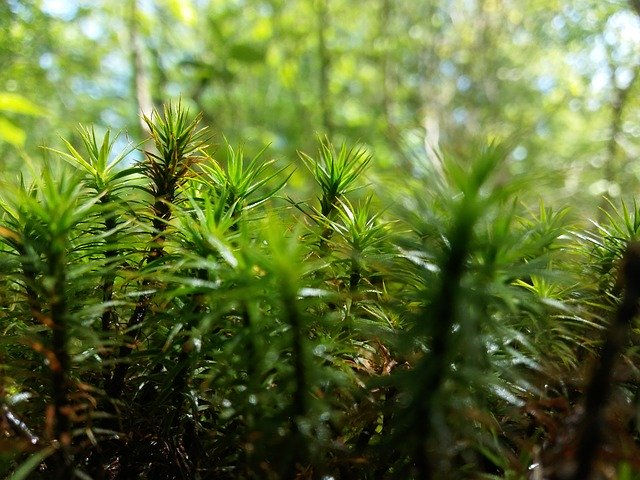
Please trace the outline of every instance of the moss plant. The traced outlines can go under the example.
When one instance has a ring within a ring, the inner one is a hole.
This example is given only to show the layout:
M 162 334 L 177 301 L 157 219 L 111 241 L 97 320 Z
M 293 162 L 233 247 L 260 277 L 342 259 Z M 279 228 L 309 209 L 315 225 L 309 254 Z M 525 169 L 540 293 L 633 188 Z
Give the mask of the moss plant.
M 443 155 L 440 175 L 367 185 L 362 175 L 376 163 L 360 146 L 337 148 L 322 138 L 317 156 L 299 155 L 317 183 L 318 197 L 308 203 L 287 186 L 291 170 L 268 158 L 268 148 L 251 156 L 225 143 L 221 159 L 209 150 L 198 121 L 178 102 L 145 119 L 153 141 L 134 162 L 134 144 L 115 152 L 116 138 L 108 132 L 100 139 L 91 128 L 80 128 L 80 147 L 69 141 L 42 167 L 33 167 L 32 180 L 3 178 L 0 184 L 0 425 L 0 465 L 9 479 L 156 479 L 193 478 L 250 479 L 330 478 L 394 479 L 499 478 L 570 478 L 616 471 L 630 479 L 639 468 L 637 405 L 636 289 L 638 209 L 623 204 L 594 227 L 573 222 L 570 210 L 546 205 L 536 198 L 535 180 L 526 174 L 509 179 L 509 150 L 499 143 L 471 147 L 462 159 Z M 634 268 L 620 271 L 630 254 Z

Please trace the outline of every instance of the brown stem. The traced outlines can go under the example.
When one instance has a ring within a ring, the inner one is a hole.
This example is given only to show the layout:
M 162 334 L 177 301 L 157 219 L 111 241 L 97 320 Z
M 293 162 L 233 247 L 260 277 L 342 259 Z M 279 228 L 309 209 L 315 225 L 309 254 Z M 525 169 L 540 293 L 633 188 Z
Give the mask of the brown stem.
M 362 273 L 360 268 L 355 261 L 352 264 L 352 269 L 350 275 L 349 284 L 349 288 L 352 293 L 356 291 L 361 280 L 361 273 Z
M 115 278 L 115 274 L 109 272 L 103 277 L 102 292 L 102 300 L 104 304 L 111 301 L 113 297 L 113 293 Z M 108 306 L 103 313 L 101 317 L 102 331 L 107 333 L 111 328 L 111 326 L 117 323 L 118 317 L 114 307 Z M 105 256 L 107 260 L 107 267 L 112 268 L 118 254 L 117 250 L 110 248 L 105 251 Z M 104 219 L 104 224 L 106 232 L 112 231 L 118 226 L 114 217 L 111 216 Z M 113 233 L 107 239 L 107 243 L 110 243 L 113 238 Z M 102 203 L 106 203 L 110 200 L 106 197 L 105 201 Z
M 171 211 L 166 202 L 156 199 L 153 209 L 154 211 L 154 217 L 153 224 L 156 233 L 154 241 L 144 262 L 148 264 L 164 256 L 163 244 L 165 239 L 166 222 L 171 218 Z M 145 293 L 140 297 L 132 314 L 127 323 L 127 332 L 131 334 L 131 341 L 122 345 L 119 350 L 118 357 L 120 360 L 127 358 L 132 352 L 140 334 L 140 326 L 144 320 L 148 311 L 153 295 L 150 293 Z M 105 389 L 108 395 L 112 398 L 118 398 L 121 394 L 124 387 L 124 381 L 130 364 L 122 362 L 115 367 L 112 377 L 107 383 Z M 144 280 L 142 285 L 145 290 L 151 285 L 150 280 Z
M 177 364 L 181 366 L 179 373 L 174 376 L 171 382 L 171 396 L 167 403 L 172 406 L 172 418 L 169 420 L 174 427 L 178 425 L 178 421 L 182 419 L 181 413 L 184 402 L 183 394 L 191 379 L 193 372 L 194 359 L 196 359 L 198 350 L 195 350 L 191 338 L 184 343 L 181 351 L 178 357 Z M 193 303 L 192 314 L 196 319 L 206 311 L 206 304 L 204 295 L 199 293 L 192 296 Z M 203 280 L 208 280 L 208 273 L 206 269 L 199 269 L 196 274 L 196 278 Z M 190 319 L 187 323 L 187 329 L 190 330 L 194 327 L 194 321 Z
M 67 305 L 65 295 L 65 285 L 66 281 L 63 252 L 55 251 L 55 246 L 49 258 L 49 273 L 54 280 L 52 289 L 49 296 L 50 317 L 52 332 L 52 354 L 49 360 L 49 367 L 51 372 L 54 415 L 53 437 L 58 442 L 61 448 L 53 460 L 55 467 L 57 478 L 70 478 L 71 470 L 66 453 L 72 439 L 70 430 L 71 424 L 67 413 L 68 405 L 69 383 L 68 374 L 70 367 L 70 359 L 67 349 Z
M 298 420 L 307 413 L 308 382 L 306 368 L 304 345 L 304 335 L 302 318 L 296 302 L 296 296 L 291 290 L 291 285 L 286 285 L 283 290 L 282 300 L 285 314 L 288 323 L 291 327 L 292 337 L 292 358 L 294 370 L 294 380 L 295 384 L 292 401 L 291 427 L 294 439 L 291 452 L 292 463 L 289 467 L 291 478 L 295 477 L 296 465 L 304 463 L 308 452 L 301 437 L 301 433 L 298 427 Z

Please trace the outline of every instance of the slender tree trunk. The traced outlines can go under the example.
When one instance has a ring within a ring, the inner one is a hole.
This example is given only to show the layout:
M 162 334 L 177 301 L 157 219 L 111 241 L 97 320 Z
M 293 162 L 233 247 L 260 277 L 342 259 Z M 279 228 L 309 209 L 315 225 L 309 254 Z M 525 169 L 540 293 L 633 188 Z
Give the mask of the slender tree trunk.
M 393 125 L 391 114 L 391 96 L 389 64 L 389 50 L 386 45 L 389 40 L 389 26 L 391 18 L 391 4 L 390 0 L 382 0 L 380 9 L 378 38 L 385 46 L 380 58 L 380 67 L 382 78 L 382 107 L 384 114 L 387 129 L 391 129 Z
M 129 6 L 130 10 L 129 23 L 129 40 L 131 51 L 131 63 L 133 75 L 133 83 L 132 88 L 135 93 L 135 97 L 136 113 L 139 117 L 141 132 L 150 133 L 147 125 L 143 120 L 142 115 L 150 116 L 153 109 L 153 102 L 151 92 L 151 88 L 148 74 L 145 67 L 142 46 L 138 28 L 138 11 L 137 0 L 130 0 Z
M 637 65 L 634 69 L 632 78 L 626 86 L 621 88 L 616 86 L 616 80 L 615 76 L 616 66 L 610 63 L 609 67 L 611 72 L 610 82 L 614 89 L 611 109 L 610 132 L 607 144 L 603 175 L 608 185 L 618 177 L 618 167 L 617 163 L 618 149 L 618 143 L 622 129 L 622 125 L 624 117 L 624 110 L 628 102 L 629 94 L 637 79 L 639 69 Z M 603 197 L 600 203 L 598 213 L 598 222 L 603 221 L 610 206 L 605 197 Z
M 628 99 L 629 93 L 637 79 L 639 71 L 639 66 L 635 66 L 631 80 L 626 87 L 620 88 L 616 86 L 615 76 L 616 66 L 610 61 L 609 66 L 611 74 L 610 77 L 610 82 L 614 90 L 612 104 L 610 127 L 610 133 L 607 145 L 604 167 L 604 179 L 609 183 L 613 181 L 617 173 L 616 159 L 618 150 L 618 142 L 621 130 L 624 112 L 625 107 Z M 598 222 L 602 222 L 605 218 L 610 206 L 605 197 L 601 199 L 598 211 Z M 640 19 L 640 0 L 629 0 L 629 4 Z
M 328 0 L 317 0 L 318 42 L 318 54 L 320 63 L 319 80 L 319 96 L 324 132 L 329 138 L 332 138 L 334 127 L 332 119 L 332 114 L 330 84 L 331 59 L 326 42 L 326 33 L 330 24 L 328 8 Z

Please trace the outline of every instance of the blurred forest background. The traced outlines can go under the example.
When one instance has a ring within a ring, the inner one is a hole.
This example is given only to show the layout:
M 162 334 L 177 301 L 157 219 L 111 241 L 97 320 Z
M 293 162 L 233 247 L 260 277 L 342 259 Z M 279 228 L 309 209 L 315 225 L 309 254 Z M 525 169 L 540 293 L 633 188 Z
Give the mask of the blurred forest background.
M 24 158 L 47 156 L 40 146 L 60 146 L 60 136 L 78 141 L 77 123 L 124 130 L 133 142 L 145 137 L 138 115 L 179 96 L 192 112 L 204 111 L 204 124 L 212 126 L 220 145 L 223 133 L 232 144 L 243 141 L 250 152 L 270 144 L 269 155 L 284 164 L 296 162 L 295 150 L 313 151 L 317 134 L 326 134 L 334 141 L 362 142 L 373 154 L 377 172 L 411 173 L 423 153 L 460 149 L 471 138 L 491 136 L 513 139 L 510 167 L 514 173 L 539 170 L 549 180 L 539 192 L 552 200 L 568 201 L 593 216 L 603 194 L 614 199 L 635 188 L 640 177 L 640 164 L 633 161 L 639 154 L 640 118 L 636 81 L 640 64 L 640 11 L 627 1 L 399 0 L 131 0 L 116 2 L 101 0 L 8 0 L 0 3 L 0 162 L 4 172 L 19 170 Z M 290 185 L 303 189 L 307 181 L 297 173 Z

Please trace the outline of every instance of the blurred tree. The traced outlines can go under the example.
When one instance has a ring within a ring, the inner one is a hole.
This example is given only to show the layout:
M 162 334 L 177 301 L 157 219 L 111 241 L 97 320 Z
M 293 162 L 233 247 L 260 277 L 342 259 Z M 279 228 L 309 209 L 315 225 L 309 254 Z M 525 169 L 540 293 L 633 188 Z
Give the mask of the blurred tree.
M 5 3 L 0 11 L 0 23 L 7 34 L 0 39 L 0 91 L 17 94 L 42 107 L 47 116 L 18 116 L 2 113 L 15 126 L 30 133 L 25 140 L 24 150 L 32 155 L 38 145 L 72 133 L 77 121 L 126 129 L 134 138 L 141 135 L 138 112 L 180 96 L 187 105 L 204 112 L 204 119 L 233 142 L 242 140 L 254 149 L 269 144 L 277 159 L 296 160 L 295 149 L 313 150 L 316 133 L 328 134 L 336 141 L 361 141 L 371 149 L 379 166 L 410 173 L 417 168 L 416 155 L 428 152 L 436 165 L 439 148 L 458 149 L 469 138 L 486 135 L 515 138 L 510 168 L 516 173 L 535 168 L 545 172 L 549 180 L 544 195 L 569 198 L 588 209 L 604 194 L 615 198 L 639 181 L 640 169 L 628 160 L 637 156 L 640 121 L 636 113 L 635 77 L 640 55 L 640 22 L 631 5 L 621 0 L 609 2 L 560 2 L 549 0 L 523 3 L 510 0 L 411 1 L 368 0 L 365 9 L 346 0 L 227 0 L 165 0 L 120 2 L 43 0 Z M 7 142 L 6 134 L 0 152 L 5 163 L 17 158 L 14 147 L 22 142 Z M 293 186 L 303 187 L 302 179 L 294 177 Z

